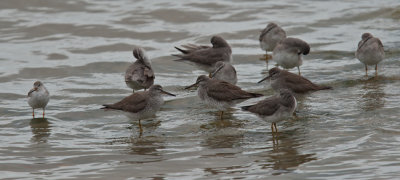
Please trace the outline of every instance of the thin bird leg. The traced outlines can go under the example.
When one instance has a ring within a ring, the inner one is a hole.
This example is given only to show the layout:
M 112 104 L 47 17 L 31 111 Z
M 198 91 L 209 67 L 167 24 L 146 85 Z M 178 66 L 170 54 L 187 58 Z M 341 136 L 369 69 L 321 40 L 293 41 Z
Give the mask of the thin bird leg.
M 367 65 L 365 65 L 365 68 L 366 74 L 365 74 L 368 78 L 368 69 Z
M 209 73 L 209 76 L 207 77 L 211 78 L 212 74 L 213 73 Z
M 277 134 L 278 130 L 276 124 L 277 123 L 273 123 L 275 128 L 275 131 Z
M 301 74 L 299 66 L 297 67 L 298 69 L 298 73 L 301 77 Z
M 271 124 L 271 130 L 273 134 L 274 132 L 274 127 L 272 122 Z
M 378 76 L 378 65 L 376 63 L 375 70 L 375 76 Z
M 32 113 L 33 119 L 35 117 L 34 113 L 34 109 L 32 107 Z
M 43 108 L 43 120 L 45 116 L 45 108 Z
M 139 137 L 142 137 L 143 131 L 141 123 L 141 121 L 139 118 Z
M 220 114 L 220 118 L 219 116 L 220 120 L 223 120 L 223 117 L 224 111 L 221 111 Z

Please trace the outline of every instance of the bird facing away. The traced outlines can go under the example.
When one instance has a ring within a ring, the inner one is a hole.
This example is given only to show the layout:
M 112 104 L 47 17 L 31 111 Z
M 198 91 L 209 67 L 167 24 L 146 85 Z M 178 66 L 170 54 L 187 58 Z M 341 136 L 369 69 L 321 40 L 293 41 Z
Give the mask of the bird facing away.
M 228 82 L 235 85 L 237 82 L 237 74 L 235 69 L 230 63 L 221 61 L 219 61 L 215 64 L 215 68 L 214 72 L 211 73 L 211 78 L 220 80 Z
M 328 89 L 332 89 L 333 88 L 329 86 L 317 85 L 313 83 L 307 79 L 299 75 L 289 72 L 285 70 L 282 70 L 277 67 L 273 68 L 269 70 L 269 75 L 258 82 L 259 83 L 263 82 L 265 80 L 270 79 L 271 81 L 271 87 L 277 92 L 281 89 L 287 89 L 295 93 L 301 94 L 306 93 L 311 91 L 315 91 Z
M 215 63 L 219 61 L 229 62 L 232 61 L 232 51 L 230 46 L 222 37 L 218 36 L 212 36 L 211 41 L 212 47 L 206 46 L 199 46 L 191 44 L 187 45 L 183 45 L 184 49 L 174 47 L 183 54 L 174 54 L 172 55 L 180 58 L 176 61 L 184 61 L 193 63 L 200 68 L 205 71 L 211 73 L 214 69 Z
M 32 113 L 33 119 L 35 116 L 34 109 L 41 108 L 43 109 L 43 119 L 45 115 L 45 108 L 47 105 L 50 99 L 50 96 L 48 91 L 41 81 L 37 81 L 33 84 L 33 88 L 28 92 L 28 103 L 32 108 Z
M 211 106 L 221 111 L 220 115 L 220 119 L 222 119 L 223 111 L 225 111 L 230 107 L 234 105 L 250 98 L 254 98 L 259 97 L 264 95 L 260 94 L 247 92 L 243 90 L 239 87 L 224 81 L 219 80 L 210 78 L 204 75 L 200 75 L 194 84 L 187 87 L 184 89 L 188 89 L 196 85 L 199 85 L 198 90 L 198 95 L 201 100 L 206 104 Z
M 383 60 L 383 59 L 385 55 L 382 42 L 381 42 L 379 38 L 375 38 L 372 34 L 368 33 L 364 33 L 363 35 L 362 33 L 362 40 L 358 43 L 358 47 L 356 52 L 355 53 L 356 58 L 365 65 L 366 76 L 368 76 L 368 65 L 375 65 L 375 74 L 377 77 L 378 71 L 377 73 L 378 67 L 378 63 Z
M 278 132 L 276 125 L 276 123 L 285 119 L 292 116 L 297 106 L 297 102 L 295 97 L 293 95 L 290 90 L 284 89 L 279 90 L 279 95 L 269 97 L 261 101 L 260 101 L 256 104 L 248 106 L 243 106 L 242 109 L 243 110 L 251 112 L 255 114 L 262 119 L 267 122 L 272 123 L 271 128 L 272 132 Z
M 265 51 L 273 51 L 277 44 L 279 42 L 286 38 L 286 33 L 281 27 L 274 23 L 269 23 L 261 32 L 259 39 L 261 49 Z
M 274 48 L 273 53 L 273 60 L 277 62 L 278 65 L 286 69 L 290 69 L 296 67 L 298 68 L 298 72 L 300 76 L 301 75 L 299 66 L 300 67 L 302 64 L 302 59 L 301 54 L 306 55 L 310 52 L 310 48 L 309 44 L 302 40 L 297 38 L 286 38 L 278 43 L 276 47 Z
M 125 79 L 126 85 L 132 89 L 134 90 L 132 91 L 143 89 L 148 89 L 152 84 L 153 86 L 155 76 L 151 66 L 151 62 L 150 61 L 146 55 L 144 49 L 140 48 L 141 47 L 137 47 L 133 49 L 133 55 L 137 60 L 132 64 L 128 67 L 125 73 Z

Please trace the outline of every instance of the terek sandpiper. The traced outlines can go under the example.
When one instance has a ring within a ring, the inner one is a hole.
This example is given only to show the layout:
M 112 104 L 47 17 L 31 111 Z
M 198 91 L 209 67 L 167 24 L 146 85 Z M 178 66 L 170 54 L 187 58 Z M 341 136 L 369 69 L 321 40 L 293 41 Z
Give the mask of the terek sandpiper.
M 262 119 L 267 122 L 272 123 L 271 128 L 272 132 L 278 132 L 276 125 L 277 122 L 284 120 L 287 118 L 292 116 L 296 108 L 297 104 L 296 98 L 292 95 L 291 91 L 286 89 L 282 89 L 279 91 L 279 95 L 276 95 L 260 101 L 256 104 L 248 106 L 244 106 L 243 105 L 242 110 L 248 111 L 254 113 Z

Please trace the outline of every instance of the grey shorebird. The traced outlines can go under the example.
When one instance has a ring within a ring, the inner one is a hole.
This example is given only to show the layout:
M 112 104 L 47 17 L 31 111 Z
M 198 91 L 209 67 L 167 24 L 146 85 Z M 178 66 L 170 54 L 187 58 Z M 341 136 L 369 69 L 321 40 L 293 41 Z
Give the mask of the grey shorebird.
M 221 120 L 223 116 L 223 112 L 229 108 L 234 105 L 250 98 L 254 98 L 258 97 L 263 96 L 262 94 L 246 92 L 239 87 L 224 81 L 219 80 L 210 78 L 204 75 L 200 75 L 197 79 L 195 83 L 185 88 L 188 89 L 194 86 L 199 85 L 198 90 L 198 95 L 201 100 L 206 104 L 211 106 L 221 111 L 220 116 Z
M 358 43 L 358 47 L 356 52 L 355 53 L 356 58 L 365 65 L 366 76 L 368 76 L 368 65 L 375 65 L 375 74 L 377 77 L 378 73 L 378 63 L 383 60 L 383 59 L 385 55 L 383 45 L 379 38 L 374 37 L 372 34 L 368 33 L 364 33 L 363 35 L 362 33 L 362 40 Z
M 262 119 L 267 122 L 271 123 L 271 128 L 272 132 L 278 132 L 278 130 L 276 126 L 276 123 L 285 119 L 292 116 L 297 106 L 297 102 L 296 99 L 290 91 L 290 90 L 285 89 L 281 89 L 278 95 L 273 96 L 260 101 L 256 104 L 248 106 L 243 106 L 242 109 L 243 110 L 251 112 L 255 114 Z
M 180 58 L 175 61 L 185 61 L 193 63 L 200 68 L 206 72 L 211 73 L 214 69 L 215 64 L 219 61 L 230 62 L 232 61 L 232 51 L 230 46 L 222 37 L 218 36 L 212 36 L 211 41 L 212 47 L 208 46 L 200 46 L 191 44 L 187 45 L 183 45 L 184 49 L 174 47 L 183 54 L 172 54 L 172 55 Z
M 311 91 L 315 91 L 328 89 L 332 89 L 333 88 L 329 86 L 317 85 L 313 83 L 307 79 L 299 75 L 289 72 L 285 70 L 282 70 L 277 67 L 272 68 L 268 71 L 269 75 L 258 82 L 259 83 L 260 83 L 268 79 L 270 79 L 271 83 L 271 87 L 277 92 L 281 89 L 287 89 L 295 93 L 301 94 L 306 93 Z
M 139 119 L 139 124 L 140 132 L 142 132 L 141 122 L 140 120 L 146 118 L 153 116 L 160 108 L 164 103 L 163 99 L 162 94 L 170 95 L 171 96 L 175 96 L 174 94 L 167 92 L 163 90 L 162 86 L 158 85 L 152 85 L 148 91 L 143 91 L 134 93 L 118 102 L 113 104 L 104 104 L 101 109 L 112 109 L 126 111 L 132 113 L 129 115 L 135 119 Z
M 36 81 L 33 86 L 33 87 L 28 93 L 28 103 L 32 108 L 32 113 L 33 119 L 35 116 L 34 109 L 41 108 L 43 109 L 43 119 L 45 115 L 45 108 L 47 105 L 50 99 L 50 96 L 48 91 L 41 81 Z
M 286 32 L 279 26 L 275 23 L 269 23 L 261 32 L 260 36 L 259 37 L 260 48 L 265 51 L 266 51 L 265 59 L 267 64 L 267 69 L 268 67 L 268 60 L 272 58 L 267 52 L 269 51 L 273 51 L 277 44 L 281 41 L 286 38 Z
M 125 79 L 126 85 L 132 89 L 133 89 L 133 93 L 136 90 L 145 89 L 145 90 L 149 88 L 154 82 L 155 77 L 152 69 L 150 60 L 148 58 L 145 53 L 144 49 L 140 48 L 141 47 L 137 47 L 133 49 L 133 55 L 137 60 L 132 64 L 128 67 L 125 73 Z
M 290 69 L 296 67 L 298 68 L 298 72 L 300 76 L 301 75 L 299 66 L 300 67 L 302 64 L 302 59 L 301 54 L 306 55 L 310 52 L 310 48 L 309 44 L 302 40 L 297 38 L 286 38 L 278 43 L 276 47 L 274 48 L 273 53 L 273 60 L 280 66 L 286 69 Z
M 237 83 L 237 74 L 235 68 L 230 63 L 222 61 L 218 61 L 215 65 L 215 69 L 214 72 L 211 73 L 211 78 L 225 81 L 230 83 L 234 85 Z

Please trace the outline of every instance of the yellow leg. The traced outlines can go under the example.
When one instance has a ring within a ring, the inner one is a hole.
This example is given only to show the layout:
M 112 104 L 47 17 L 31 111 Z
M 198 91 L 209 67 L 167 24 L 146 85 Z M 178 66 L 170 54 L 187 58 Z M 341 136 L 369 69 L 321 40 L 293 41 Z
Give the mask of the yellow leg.
M 139 118 L 139 137 L 142 137 L 143 131 L 141 123 L 141 121 Z
M 222 110 L 220 113 L 219 119 L 220 117 L 220 120 L 223 120 L 223 116 L 224 112 Z
M 275 131 L 277 134 L 278 130 L 276 124 L 277 123 L 273 123 L 275 128 Z
M 271 123 L 271 130 L 273 134 L 274 132 L 274 128 L 273 124 L 275 123 Z
M 209 73 L 209 78 L 211 78 L 212 73 Z

